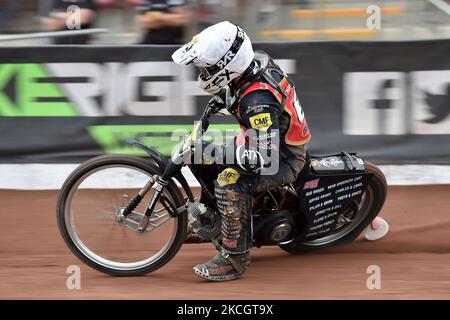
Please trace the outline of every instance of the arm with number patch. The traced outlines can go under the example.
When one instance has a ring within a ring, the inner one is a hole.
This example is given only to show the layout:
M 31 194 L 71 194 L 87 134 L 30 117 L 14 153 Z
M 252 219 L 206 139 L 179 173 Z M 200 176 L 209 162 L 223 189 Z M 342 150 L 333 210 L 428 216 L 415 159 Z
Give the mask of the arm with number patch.
M 209 164 L 216 163 L 225 164 L 250 173 L 261 175 L 269 175 L 278 173 L 280 144 L 279 127 L 279 112 L 275 101 L 269 93 L 265 92 L 260 91 L 249 94 L 246 98 L 241 101 L 238 115 L 241 119 L 241 131 L 233 144 L 220 145 L 216 145 L 212 143 L 206 143 L 203 147 L 203 164 Z
M 236 164 L 242 169 L 257 174 L 274 174 L 278 171 L 279 157 L 279 121 L 278 110 L 275 106 L 267 104 L 259 104 L 249 105 L 241 104 L 240 109 L 241 117 L 247 129 L 243 133 L 245 143 L 236 146 L 235 149 Z

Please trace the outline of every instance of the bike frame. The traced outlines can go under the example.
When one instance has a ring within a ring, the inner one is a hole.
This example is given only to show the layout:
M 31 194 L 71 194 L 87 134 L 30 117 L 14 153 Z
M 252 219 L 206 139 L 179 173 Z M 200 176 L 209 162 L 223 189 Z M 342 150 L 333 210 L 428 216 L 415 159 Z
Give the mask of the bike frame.
M 123 212 L 124 217 L 132 212 L 151 188 L 156 184 L 154 193 L 146 208 L 145 214 L 139 225 L 139 231 L 144 232 L 148 225 L 150 217 L 159 200 L 173 218 L 186 211 L 189 203 L 195 201 L 192 192 L 186 180 L 181 173 L 181 169 L 184 165 L 188 166 L 198 180 L 203 191 L 210 203 L 216 205 L 214 196 L 202 177 L 196 173 L 192 165 L 183 163 L 184 157 L 191 151 L 192 145 L 197 146 L 202 142 L 197 140 L 209 127 L 208 119 L 211 114 L 211 108 L 207 106 L 199 121 L 195 125 L 192 132 L 171 156 L 170 160 L 156 150 L 134 140 L 127 141 L 147 152 L 150 156 L 164 172 L 161 176 L 154 176 L 129 203 Z M 306 227 L 300 236 L 310 239 L 316 238 L 313 232 L 316 224 L 318 209 L 314 206 L 307 205 L 314 200 L 313 196 L 317 191 L 309 191 L 318 187 L 313 184 L 320 184 L 320 189 L 328 190 L 331 186 L 353 179 L 352 181 L 358 179 L 360 193 L 343 198 L 333 194 L 331 202 L 338 204 L 341 208 L 346 208 L 350 202 L 359 197 L 365 190 L 372 174 L 365 171 L 364 162 L 354 154 L 343 153 L 322 157 L 312 157 L 311 168 L 309 161 L 305 166 L 305 170 L 301 173 L 297 182 L 296 192 L 300 203 L 298 212 L 306 217 Z M 179 182 L 187 196 L 185 205 L 175 209 L 168 199 L 162 195 L 164 189 L 172 179 Z M 327 206 L 327 203 L 318 202 L 323 206 Z M 341 210 L 337 210 L 336 215 L 340 214 Z M 321 238 L 318 232 L 316 237 Z
M 145 145 L 136 140 L 132 139 L 127 140 L 127 143 L 136 146 L 145 151 L 149 154 L 150 158 L 154 160 L 159 167 L 165 170 L 161 176 L 154 176 L 139 192 L 128 204 L 122 213 L 124 217 L 130 214 L 137 206 L 152 187 L 156 184 L 154 193 L 145 210 L 144 216 L 139 225 L 139 232 L 144 232 L 148 225 L 150 217 L 158 201 L 161 201 L 162 204 L 172 217 L 176 217 L 179 214 L 185 212 L 188 206 L 189 202 L 194 202 L 194 198 L 191 190 L 186 180 L 181 172 L 181 168 L 185 165 L 183 160 L 187 153 L 190 152 L 192 144 L 197 145 L 202 142 L 197 139 L 209 128 L 209 123 L 208 118 L 211 114 L 212 109 L 207 105 L 199 121 L 195 124 L 192 132 L 185 141 L 173 154 L 169 160 L 156 150 Z M 188 200 L 185 205 L 179 208 L 174 208 L 166 197 L 162 196 L 164 189 L 173 178 L 178 181 L 187 195 Z M 201 177 L 197 177 L 202 187 L 206 190 L 206 193 L 213 201 L 214 197 L 206 187 L 205 183 Z

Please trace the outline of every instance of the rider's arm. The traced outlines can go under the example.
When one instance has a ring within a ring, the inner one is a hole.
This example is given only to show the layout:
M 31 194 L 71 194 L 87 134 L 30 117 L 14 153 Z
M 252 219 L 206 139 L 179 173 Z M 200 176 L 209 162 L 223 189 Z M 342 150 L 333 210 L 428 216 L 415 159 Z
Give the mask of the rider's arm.
M 245 96 L 240 103 L 239 111 L 243 123 L 247 129 L 245 136 L 247 141 L 246 145 L 236 146 L 236 161 L 240 168 L 256 174 L 273 174 L 278 171 L 279 157 L 279 114 L 277 102 L 270 92 L 260 90 L 251 93 Z
M 232 144 L 218 145 L 204 141 L 201 151 L 203 164 L 223 164 L 234 167 L 255 174 L 261 174 L 265 175 L 277 173 L 279 162 L 279 113 L 276 99 L 268 92 L 260 91 L 256 91 L 247 95 L 240 101 L 239 114 L 241 122 L 247 129 L 245 133 L 241 131 L 241 136 Z

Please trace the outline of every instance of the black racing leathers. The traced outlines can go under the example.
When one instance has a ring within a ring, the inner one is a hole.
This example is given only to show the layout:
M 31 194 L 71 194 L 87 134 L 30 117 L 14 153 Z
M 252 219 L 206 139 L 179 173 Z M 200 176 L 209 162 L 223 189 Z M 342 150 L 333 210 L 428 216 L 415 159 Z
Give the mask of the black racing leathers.
M 274 99 L 268 92 L 260 91 L 256 91 L 247 95 L 240 101 L 239 106 L 235 111 L 241 127 L 240 135 L 237 137 L 235 151 L 236 162 L 239 168 L 256 175 L 273 175 L 277 173 L 280 159 L 280 139 L 279 116 L 279 110 L 276 105 Z
M 243 98 L 233 112 L 238 121 L 241 126 L 241 132 L 235 140 L 225 145 L 218 146 L 207 143 L 204 146 L 204 153 L 205 163 L 211 163 L 213 162 L 225 165 L 255 176 L 270 176 L 277 175 L 281 163 L 285 162 L 292 170 L 295 177 L 301 170 L 305 161 L 306 151 L 306 145 L 294 146 L 285 144 L 284 136 L 289 126 L 289 117 L 284 112 L 280 112 L 280 107 L 278 103 L 271 93 L 267 91 L 259 90 L 250 93 Z M 211 162 L 210 155 L 214 155 L 214 160 Z
M 195 165 L 191 167 L 196 175 L 205 183 L 200 201 L 209 207 L 217 207 L 221 217 L 221 236 L 219 240 L 222 253 L 205 264 L 194 267 L 195 272 L 209 279 L 233 279 L 242 274 L 250 264 L 249 250 L 252 246 L 252 205 L 254 196 L 275 187 L 295 182 L 305 162 L 306 154 L 306 144 L 310 138 L 309 130 L 306 124 L 301 106 L 296 96 L 295 87 L 280 68 L 264 53 L 255 54 L 255 59 L 242 76 L 239 83 L 233 83 L 225 92 L 225 96 L 210 101 L 223 101 L 225 106 L 237 119 L 241 128 L 241 133 L 232 143 L 224 145 L 215 145 L 211 143 L 204 143 L 206 157 L 203 157 L 203 165 Z M 205 197 L 207 190 L 214 190 L 215 204 L 207 203 L 211 197 Z
M 215 146 L 215 157 L 218 161 L 213 166 L 194 166 L 196 173 L 202 176 L 210 190 L 214 188 L 217 205 L 222 217 L 222 247 L 227 253 L 239 255 L 246 252 L 252 247 L 251 222 L 251 196 L 277 186 L 294 182 L 302 168 L 305 161 L 306 151 L 306 145 L 294 146 L 288 146 L 283 143 L 283 135 L 287 129 L 287 124 L 276 101 L 269 92 L 256 91 L 244 96 L 234 114 L 241 125 L 242 133 L 232 144 L 221 146 Z M 206 197 L 202 197 L 201 201 L 208 205 Z M 220 161 L 224 154 L 228 154 L 225 160 Z

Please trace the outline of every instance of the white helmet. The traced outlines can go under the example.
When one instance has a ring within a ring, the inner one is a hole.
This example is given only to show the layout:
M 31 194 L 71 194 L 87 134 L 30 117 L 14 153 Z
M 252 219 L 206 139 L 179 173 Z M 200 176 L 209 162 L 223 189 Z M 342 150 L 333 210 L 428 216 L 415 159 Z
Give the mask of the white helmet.
M 189 42 L 174 52 L 172 58 L 175 63 L 182 65 L 192 64 L 201 70 L 198 79 L 198 84 L 201 89 L 213 95 L 217 93 L 234 79 L 242 74 L 249 66 L 254 58 L 254 54 L 251 42 L 249 38 L 245 33 L 242 28 L 227 21 L 223 21 L 207 28 L 197 35 Z

